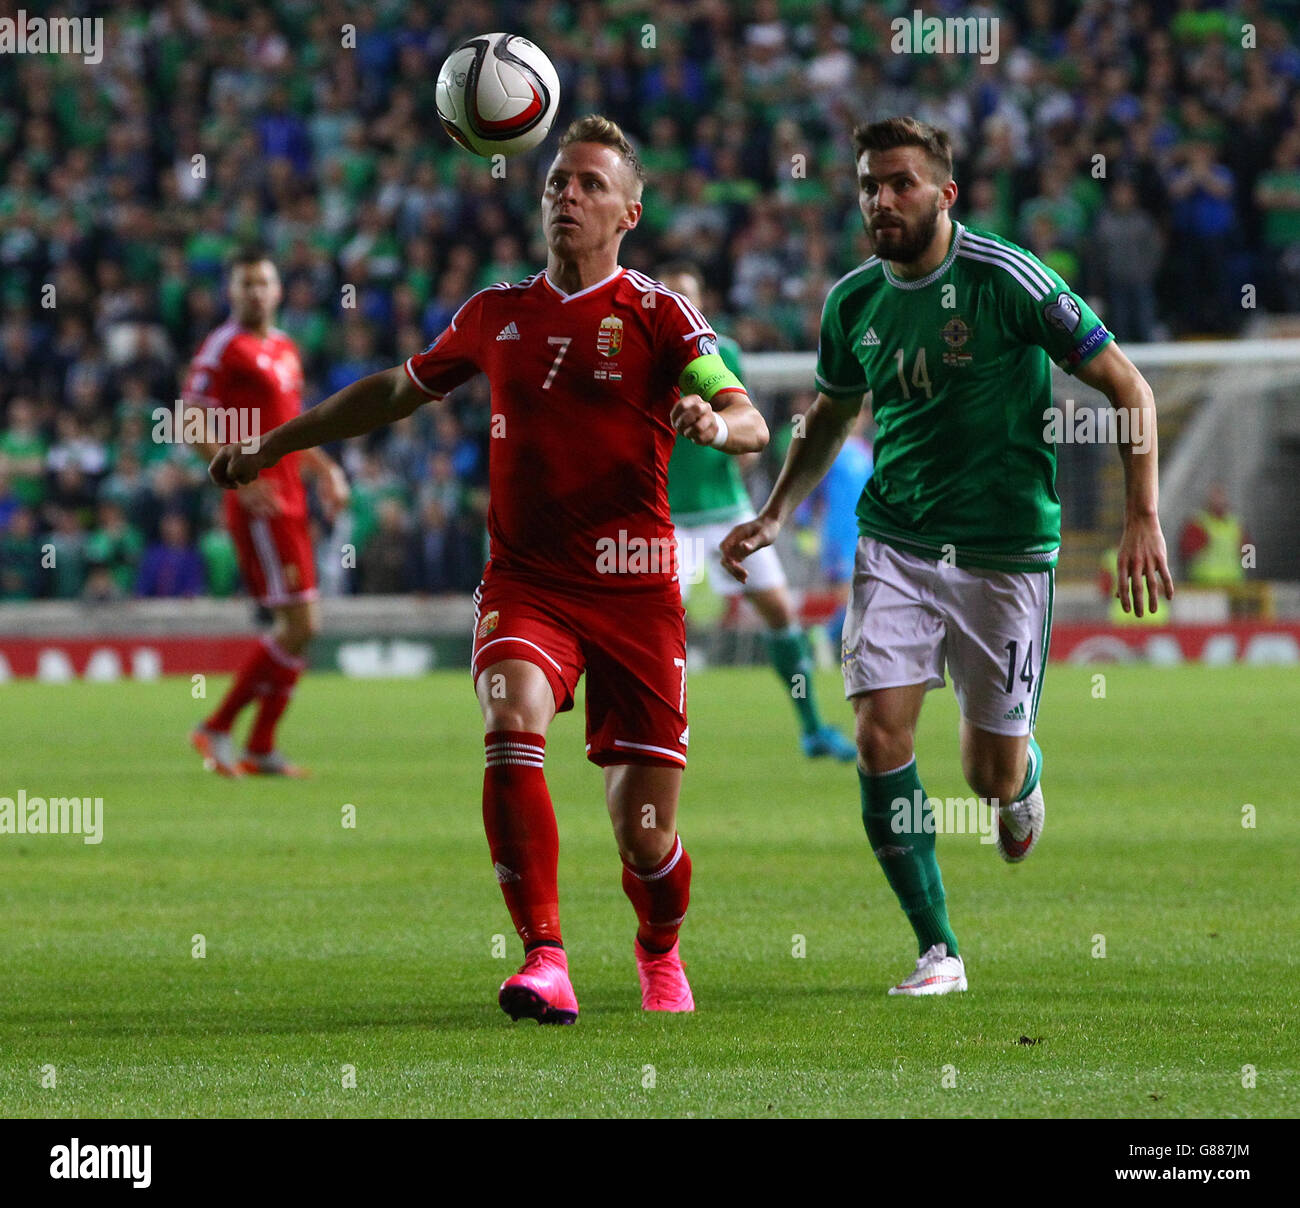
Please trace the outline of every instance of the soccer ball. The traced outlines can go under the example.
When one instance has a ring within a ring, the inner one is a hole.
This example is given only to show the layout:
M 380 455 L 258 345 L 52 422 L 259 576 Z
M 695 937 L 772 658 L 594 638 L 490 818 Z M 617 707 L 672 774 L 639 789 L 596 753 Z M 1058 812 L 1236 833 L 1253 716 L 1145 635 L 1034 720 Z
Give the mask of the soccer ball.
M 557 113 L 560 93 L 558 75 L 546 54 L 533 43 L 518 35 L 496 32 L 474 37 L 455 49 L 441 66 L 436 87 L 436 110 L 443 127 L 456 142 L 478 156 L 491 157 L 498 154 L 509 156 L 534 148 L 546 138 Z

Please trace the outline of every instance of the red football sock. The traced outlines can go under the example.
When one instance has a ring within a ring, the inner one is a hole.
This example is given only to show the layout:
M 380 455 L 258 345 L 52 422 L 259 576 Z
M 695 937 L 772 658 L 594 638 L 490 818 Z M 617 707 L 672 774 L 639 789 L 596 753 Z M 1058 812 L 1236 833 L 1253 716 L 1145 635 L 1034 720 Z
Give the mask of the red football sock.
M 677 835 L 670 853 L 653 869 L 635 869 L 624 860 L 622 883 L 624 891 L 634 907 L 639 925 L 637 935 L 642 947 L 652 952 L 666 952 L 672 948 L 688 909 L 692 864 Z
M 246 745 L 249 752 L 255 755 L 266 755 L 273 751 L 276 727 L 292 696 L 294 687 L 306 665 L 306 660 L 288 654 L 276 643 L 269 641 L 266 646 L 270 662 L 267 687 L 261 694 L 261 702 Z
M 223 733 L 230 730 L 239 712 L 256 696 L 261 695 L 272 681 L 274 661 L 268 649 L 269 639 L 263 639 L 257 643 L 247 657 L 218 707 L 203 724 L 206 730 Z
M 558 905 L 558 833 L 554 812 L 543 769 L 545 738 L 541 734 L 513 731 L 493 731 L 485 735 L 486 759 L 483 793 L 483 818 L 494 869 L 513 922 L 526 950 L 542 942 L 562 945 Z

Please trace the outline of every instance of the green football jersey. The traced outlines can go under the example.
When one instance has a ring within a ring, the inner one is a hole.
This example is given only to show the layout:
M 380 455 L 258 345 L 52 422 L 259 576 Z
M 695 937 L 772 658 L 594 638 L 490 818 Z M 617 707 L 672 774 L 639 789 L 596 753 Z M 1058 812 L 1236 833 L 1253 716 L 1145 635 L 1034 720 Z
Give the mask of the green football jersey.
M 669 503 L 675 525 L 687 527 L 730 520 L 751 510 L 752 504 L 743 483 L 736 457 L 711 447 L 698 445 L 679 435 L 674 447 L 668 469 Z M 729 337 L 718 336 L 719 356 L 736 378 L 743 381 L 739 345 Z
M 831 287 L 822 315 L 816 386 L 830 397 L 869 394 L 877 430 L 873 444 L 875 469 L 857 504 L 859 531 L 907 552 L 970 567 L 1015 571 L 1047 570 L 1056 564 L 1060 541 L 1060 504 L 1055 488 L 1056 448 L 1047 438 L 1052 397 L 1050 358 L 1072 373 L 1114 338 L 1085 302 L 1034 255 L 998 236 L 954 221 L 954 236 L 947 257 L 931 274 L 911 282 L 897 278 L 879 257 L 870 258 Z

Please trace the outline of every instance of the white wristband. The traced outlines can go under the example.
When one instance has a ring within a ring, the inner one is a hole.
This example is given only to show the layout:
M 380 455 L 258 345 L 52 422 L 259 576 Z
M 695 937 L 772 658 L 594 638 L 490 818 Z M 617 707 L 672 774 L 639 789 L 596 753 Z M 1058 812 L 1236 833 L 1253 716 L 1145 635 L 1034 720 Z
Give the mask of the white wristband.
M 715 411 L 714 416 L 717 427 L 717 431 L 710 443 L 711 447 L 720 448 L 725 445 L 729 437 L 729 429 L 725 418 L 719 413 Z

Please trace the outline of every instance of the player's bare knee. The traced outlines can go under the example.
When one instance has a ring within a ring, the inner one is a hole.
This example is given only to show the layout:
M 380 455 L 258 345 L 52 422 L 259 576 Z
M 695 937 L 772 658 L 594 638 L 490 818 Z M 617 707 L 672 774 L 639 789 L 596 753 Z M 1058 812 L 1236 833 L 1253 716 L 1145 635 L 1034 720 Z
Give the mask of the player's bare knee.
M 522 704 L 502 700 L 491 701 L 484 706 L 485 727 L 488 732 L 501 731 L 509 731 L 529 733 L 545 733 L 546 722 L 540 710 L 531 709 Z
M 1023 779 L 1004 769 L 982 765 L 974 765 L 965 769 L 965 777 L 969 786 L 981 798 L 1007 804 L 1015 799 Z
M 616 839 L 622 859 L 635 868 L 651 869 L 660 864 L 670 852 L 676 833 L 665 833 L 654 828 L 642 828 L 634 822 L 627 825 L 616 825 Z
M 551 716 L 543 700 L 523 686 L 517 686 L 517 690 L 512 692 L 508 688 L 500 697 L 489 691 L 480 693 L 480 701 L 487 733 L 504 730 L 545 735 Z
M 543 674 L 531 665 L 505 659 L 480 671 L 475 688 L 487 732 L 510 730 L 544 735 L 555 712 L 555 702 L 550 685 Z
M 964 737 L 962 751 L 963 774 L 969 786 L 980 797 L 1005 803 L 1015 800 L 1024 780 L 1026 765 L 1023 753 L 1017 759 L 1014 753 L 990 748 L 969 737 Z
M 892 725 L 884 720 L 875 718 L 867 710 L 858 713 L 856 739 L 861 762 L 868 771 L 877 774 L 893 770 L 906 764 L 913 756 L 913 734 L 909 727 Z

